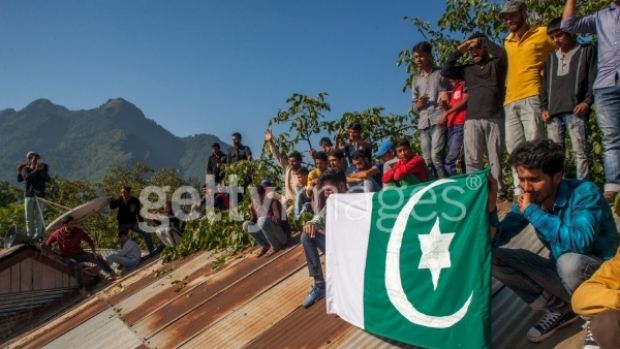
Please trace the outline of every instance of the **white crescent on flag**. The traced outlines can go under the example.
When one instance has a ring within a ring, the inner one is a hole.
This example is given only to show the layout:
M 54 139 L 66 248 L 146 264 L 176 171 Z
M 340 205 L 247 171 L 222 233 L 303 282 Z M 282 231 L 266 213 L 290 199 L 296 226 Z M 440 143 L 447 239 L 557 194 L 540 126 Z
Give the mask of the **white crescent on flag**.
M 467 313 L 473 297 L 473 290 L 467 300 L 461 308 L 453 314 L 444 316 L 434 316 L 423 313 L 416 309 L 413 304 L 409 301 L 403 288 L 400 270 L 400 253 L 403 239 L 408 219 L 415 206 L 419 202 L 423 195 L 431 189 L 440 185 L 457 181 L 449 179 L 442 179 L 435 182 L 414 193 L 398 215 L 389 239 L 386 256 L 386 261 L 385 284 L 389 300 L 393 305 L 406 319 L 415 324 L 422 326 L 434 328 L 448 328 L 459 322 Z

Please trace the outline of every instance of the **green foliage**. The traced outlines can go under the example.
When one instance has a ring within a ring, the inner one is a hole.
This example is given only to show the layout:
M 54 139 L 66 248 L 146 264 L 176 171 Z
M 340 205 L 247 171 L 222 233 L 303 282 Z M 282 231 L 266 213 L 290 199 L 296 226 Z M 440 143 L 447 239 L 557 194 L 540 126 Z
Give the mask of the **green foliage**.
M 11 226 L 16 225 L 20 231 L 25 231 L 24 210 L 23 204 L 9 203 L 10 204 L 0 206 L 0 242 L 3 242 L 6 233 Z
M 10 204 L 15 203 L 20 199 L 22 195 L 19 189 L 11 185 L 7 181 L 0 180 L 0 208 Z
M 323 122 L 321 126 L 330 133 L 335 133 L 337 138 L 342 140 L 346 139 L 346 132 L 349 125 L 353 122 L 357 122 L 361 124 L 363 129 L 362 136 L 365 139 L 373 143 L 375 150 L 380 140 L 388 138 L 395 141 L 401 138 L 412 138 L 414 127 L 411 115 L 383 115 L 384 108 L 378 107 L 373 107 L 360 112 L 345 112 L 340 119 L 333 121 L 329 121 Z

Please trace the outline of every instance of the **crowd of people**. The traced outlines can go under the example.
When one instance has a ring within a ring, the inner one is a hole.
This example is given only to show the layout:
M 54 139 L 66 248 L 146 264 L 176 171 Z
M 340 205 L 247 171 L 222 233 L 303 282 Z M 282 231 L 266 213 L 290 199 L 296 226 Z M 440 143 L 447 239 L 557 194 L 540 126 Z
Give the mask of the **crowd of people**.
M 532 342 L 544 341 L 557 330 L 579 319 L 578 314 L 588 321 L 585 348 L 616 348 L 620 340 L 620 254 L 617 229 L 610 206 L 620 188 L 620 1 L 616 0 L 599 12 L 577 17 L 575 0 L 567 0 L 563 17 L 554 19 L 545 26 L 531 26 L 524 1 L 509 0 L 502 5 L 501 16 L 510 32 L 501 46 L 479 32 L 453 49 L 441 67 L 434 62 L 433 45 L 425 41 L 413 46 L 412 57 L 420 72 L 412 81 L 412 109 L 418 115 L 417 126 L 421 155 L 415 154 L 408 139 L 381 141 L 373 155 L 373 142 L 362 137 L 363 126 L 353 122 L 347 128 L 347 140 L 322 138 L 319 149 L 310 149 L 312 169 L 305 165 L 301 152 L 280 153 L 271 130 L 266 130 L 264 139 L 283 174 L 282 196 L 277 193 L 272 182 L 265 180 L 255 189 L 256 200 L 252 200 L 251 218 L 241 226 L 259 246 L 255 256 L 269 256 L 291 244 L 291 228 L 287 216 L 307 217 L 300 238 L 314 285 L 302 305 L 307 308 L 324 297 L 326 288 L 319 253 L 325 251 L 326 200 L 333 193 L 374 192 L 482 170 L 486 161 L 490 168 L 488 208 L 493 252 L 493 275 L 535 310 L 544 310 L 544 315 L 526 334 Z M 140 201 L 130 196 L 130 188 L 123 188 L 121 196 L 109 205 L 118 209 L 119 236 L 123 244 L 123 252 L 107 260 L 130 268 L 140 261 L 136 243 L 126 237 L 130 229 L 142 235 L 150 254 L 157 253 L 149 234 L 140 229 Z M 44 195 L 47 169 L 38 162 L 38 154 L 28 153 L 28 164 L 18 168 L 18 180 L 26 182 L 26 218 L 28 233 L 34 237 L 41 236 L 39 220 L 41 210 L 31 198 Z M 54 242 L 58 242 L 63 256 L 73 261 L 90 260 L 108 271 L 108 264 L 96 255 L 90 239 L 69 220 L 42 245 L 47 248 Z M 588 122 L 593 105 L 602 138 L 604 157 L 605 183 L 602 191 L 589 181 Z M 235 132 L 232 145 L 226 154 L 216 142 L 207 163 L 207 172 L 219 184 L 224 178 L 223 165 L 252 159 L 251 149 L 241 143 L 241 135 Z M 530 223 L 551 255 L 544 257 L 529 251 L 502 248 Z M 500 222 L 496 204 L 506 200 L 502 177 L 504 148 L 508 151 L 514 186 L 514 202 L 511 210 Z M 566 178 L 564 144 L 567 135 L 570 139 L 577 179 Z M 598 47 L 578 42 L 575 33 L 597 34 Z M 86 240 L 93 248 L 92 255 L 79 249 L 79 240 Z M 222 196 L 217 207 L 228 208 L 228 199 Z M 460 64 L 464 55 L 472 63 Z M 172 209 L 168 209 L 167 219 L 173 219 Z

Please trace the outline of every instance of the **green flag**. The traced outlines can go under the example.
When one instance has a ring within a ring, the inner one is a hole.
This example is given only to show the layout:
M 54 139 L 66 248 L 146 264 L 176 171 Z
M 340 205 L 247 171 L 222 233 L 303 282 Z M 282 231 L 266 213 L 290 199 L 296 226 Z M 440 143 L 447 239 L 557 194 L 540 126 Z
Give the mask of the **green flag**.
M 371 333 L 425 348 L 490 348 L 490 305 L 491 257 L 488 233 L 487 196 L 487 171 L 399 189 L 390 189 L 377 193 L 333 195 L 328 201 L 327 214 L 327 254 L 327 307 L 329 313 L 334 313 Z

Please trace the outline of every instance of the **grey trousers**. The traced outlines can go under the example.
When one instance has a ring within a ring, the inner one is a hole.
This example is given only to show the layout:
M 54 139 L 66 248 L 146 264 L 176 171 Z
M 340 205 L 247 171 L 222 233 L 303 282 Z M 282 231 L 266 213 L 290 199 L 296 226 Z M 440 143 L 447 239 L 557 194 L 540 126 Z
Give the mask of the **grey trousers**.
M 506 146 L 509 153 L 523 143 L 527 141 L 546 138 L 546 134 L 542 118 L 542 113 L 540 103 L 540 98 L 537 96 L 532 96 L 509 104 L 504 106 L 505 116 L 505 124 Z M 520 195 L 522 193 L 516 171 L 512 169 L 514 183 L 515 195 Z
M 439 125 L 434 125 L 425 129 L 418 130 L 420 139 L 420 143 L 422 154 L 429 172 L 430 178 L 442 178 L 447 177 L 444 166 L 444 156 L 443 156 L 446 143 L 446 127 Z
M 501 194 L 503 190 L 502 157 L 501 128 L 501 121 L 498 119 L 473 119 L 466 120 L 464 130 L 464 149 L 466 169 L 467 173 L 479 171 L 483 169 L 483 160 L 486 152 L 491 169 L 491 173 L 498 182 L 499 193 Z

